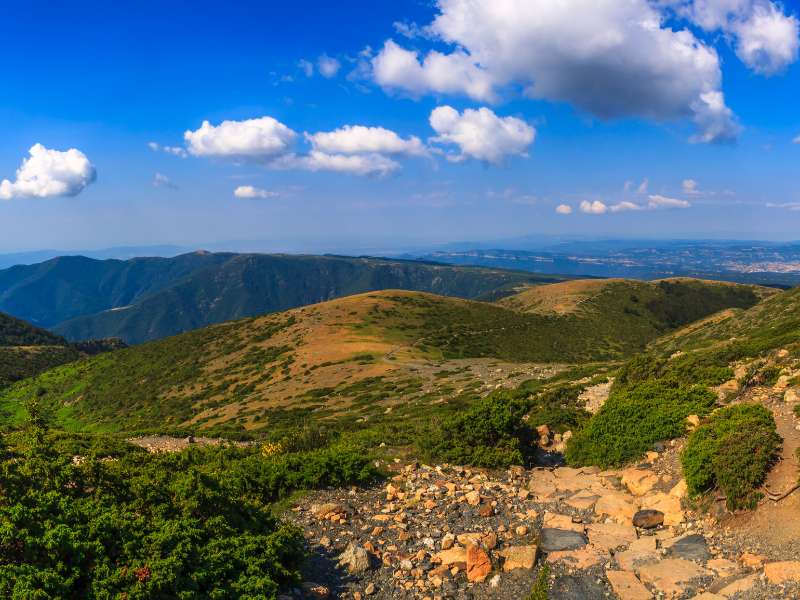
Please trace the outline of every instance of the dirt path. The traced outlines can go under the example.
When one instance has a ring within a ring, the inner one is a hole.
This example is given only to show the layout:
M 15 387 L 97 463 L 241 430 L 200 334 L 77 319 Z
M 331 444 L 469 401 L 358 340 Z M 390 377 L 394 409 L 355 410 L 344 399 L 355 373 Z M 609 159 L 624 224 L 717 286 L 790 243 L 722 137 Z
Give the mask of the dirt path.
M 776 559 L 785 557 L 800 558 L 800 489 L 786 498 L 777 503 L 765 498 L 755 511 L 735 515 L 723 520 L 723 524 L 742 537 L 755 543 L 766 555 Z M 800 432 L 796 428 L 798 421 L 793 414 L 793 406 L 782 401 L 782 394 L 771 393 L 767 398 L 761 397 L 762 403 L 773 412 L 779 435 L 784 439 L 780 459 L 768 475 L 766 486 L 771 492 L 782 493 L 797 483 L 800 467 L 796 453 L 800 445 Z

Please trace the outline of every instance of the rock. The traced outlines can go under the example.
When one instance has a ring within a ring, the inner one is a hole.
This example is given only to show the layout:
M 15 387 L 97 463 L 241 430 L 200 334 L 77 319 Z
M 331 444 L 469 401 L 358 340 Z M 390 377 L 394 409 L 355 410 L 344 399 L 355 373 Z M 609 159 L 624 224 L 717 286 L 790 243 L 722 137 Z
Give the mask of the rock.
M 689 431 L 696 429 L 700 423 L 700 419 L 698 415 L 690 415 L 686 417 L 686 421 Z
M 630 571 L 634 571 L 639 567 L 643 565 L 659 561 L 661 557 L 656 548 L 656 538 L 652 536 L 649 536 L 640 538 L 631 544 L 626 551 L 615 553 L 615 559 L 622 570 Z
M 692 534 L 679 539 L 673 543 L 669 549 L 669 555 L 689 560 L 702 561 L 708 560 L 711 556 L 705 539 L 702 535 L 696 534 Z
M 445 566 L 449 566 L 460 563 L 466 563 L 467 557 L 467 552 L 465 548 L 461 547 L 455 547 L 441 551 L 434 555 L 435 561 Z
M 613 590 L 620 600 L 650 600 L 654 597 L 641 582 L 634 573 L 627 571 L 606 571 L 606 575 Z
M 659 511 L 664 514 L 664 525 L 668 526 L 680 524 L 684 521 L 685 517 L 684 513 L 681 507 L 681 498 L 661 492 L 651 492 L 642 499 L 642 507 L 645 508 Z
M 800 402 L 800 394 L 797 388 L 790 388 L 785 391 L 783 399 L 784 399 L 784 402 L 795 404 Z
M 517 569 L 532 569 L 536 562 L 537 546 L 533 545 L 526 545 L 524 546 L 512 546 L 498 552 L 497 554 L 505 559 L 503 563 L 503 571 L 508 572 Z
M 536 431 L 539 436 L 549 436 L 551 432 L 551 431 L 548 425 L 544 424 L 536 427 Z
M 464 534 L 459 534 L 456 538 L 459 544 L 464 546 L 473 545 L 480 545 L 483 535 L 480 533 L 462 533 Z
M 767 580 L 777 584 L 789 581 L 800 582 L 800 561 L 780 561 L 765 564 L 764 571 Z
M 669 496 L 681 499 L 687 497 L 687 484 L 685 479 L 681 479 L 670 491 Z
M 736 573 L 740 570 L 739 566 L 735 562 L 722 558 L 718 558 L 714 559 L 710 559 L 705 566 L 713 571 L 720 577 L 728 577 Z
M 574 550 L 585 546 L 588 542 L 586 536 L 581 533 L 573 531 L 549 528 L 542 528 L 540 536 L 540 547 L 545 552 L 550 552 L 570 550 Z
M 348 512 L 342 504 L 336 503 L 323 503 L 325 504 L 313 505 L 311 507 L 311 511 L 317 518 L 323 519 L 332 514 L 345 514 Z
M 720 595 L 725 598 L 729 598 L 737 594 L 748 591 L 758 582 L 760 578 L 758 574 L 754 574 L 749 576 L 736 579 L 730 581 L 729 579 L 725 580 L 720 584 L 716 584 L 712 587 L 711 591 Z
M 478 506 L 481 501 L 480 493 L 477 491 L 471 491 L 464 495 L 467 502 L 470 506 Z
M 359 574 L 367 571 L 370 567 L 370 560 L 368 552 L 362 547 L 352 541 L 346 548 L 344 552 L 338 557 L 338 566 L 347 568 L 351 574 Z
M 547 563 L 564 563 L 571 568 L 583 570 L 590 568 L 600 563 L 605 556 L 591 546 L 587 546 L 581 549 L 572 551 L 564 551 L 552 552 L 547 555 Z
M 494 510 L 491 504 L 483 504 L 480 508 L 478 512 L 480 516 L 486 518 L 490 517 L 494 514 Z
M 542 527 L 545 528 L 573 531 L 580 533 L 583 533 L 584 529 L 583 525 L 579 523 L 574 523 L 571 516 L 546 511 L 544 514 Z
M 691 600 L 727 600 L 724 596 L 708 592 L 704 592 L 694 596 Z
M 566 504 L 571 507 L 581 511 L 591 509 L 598 500 L 599 496 L 586 491 L 579 492 L 565 501 Z
M 637 539 L 636 530 L 629 525 L 624 525 L 612 522 L 610 523 L 588 524 L 587 530 L 589 541 L 593 546 L 606 550 L 613 550 L 628 545 Z
M 669 558 L 657 562 L 644 565 L 639 570 L 639 577 L 641 581 L 654 587 L 668 597 L 680 596 L 686 591 L 689 584 L 695 580 L 709 575 L 709 571 L 690 561 L 680 558 Z
M 643 496 L 652 490 L 659 480 L 658 476 L 648 470 L 633 468 L 629 468 L 622 471 L 621 482 L 634 496 Z
M 599 498 L 594 507 L 595 514 L 599 517 L 607 516 L 619 523 L 626 524 L 630 524 L 633 516 L 638 509 L 629 496 L 620 492 L 608 492 Z
M 443 536 L 441 543 L 441 550 L 447 550 L 453 547 L 455 541 L 455 537 L 452 533 L 448 533 Z
M 301 584 L 301 589 L 303 592 L 305 598 L 323 600 L 331 597 L 329 588 L 320 584 L 309 582 L 305 582 Z
M 515 531 L 516 535 L 520 537 L 526 536 L 528 533 L 528 527 L 523 525 L 521 525 L 517 527 L 516 526 Z
M 466 550 L 466 572 L 468 581 L 473 582 L 481 582 L 485 580 L 491 572 L 492 568 L 491 562 L 488 555 L 479 546 L 473 545 L 469 545 Z
M 759 569 L 763 566 L 767 559 L 764 555 L 755 554 L 748 552 L 746 552 L 741 555 L 740 560 L 745 567 L 753 569 Z
M 645 529 L 650 529 L 658 527 L 664 523 L 664 513 L 660 511 L 651 509 L 645 509 L 637 512 L 633 517 L 632 521 L 634 526 Z
M 374 583 L 371 582 L 365 587 L 364 592 L 367 595 L 372 595 L 377 591 Z

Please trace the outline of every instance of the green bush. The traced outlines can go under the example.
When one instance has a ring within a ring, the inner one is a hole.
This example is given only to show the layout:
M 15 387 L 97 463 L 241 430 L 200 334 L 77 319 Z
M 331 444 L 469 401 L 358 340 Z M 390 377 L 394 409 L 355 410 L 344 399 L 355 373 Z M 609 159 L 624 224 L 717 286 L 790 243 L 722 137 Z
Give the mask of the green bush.
M 532 438 L 532 432 L 523 419 L 527 408 L 526 403 L 505 390 L 477 401 L 460 414 L 448 417 L 423 434 L 417 443 L 429 459 L 486 467 L 503 467 L 513 464 L 523 464 Z
M 338 446 L 272 458 L 261 456 L 259 448 L 194 448 L 180 453 L 155 455 L 120 452 L 118 460 L 88 458 L 78 465 L 71 462 L 76 439 L 47 433 L 41 419 L 35 414 L 26 436 L 15 436 L 9 451 L 0 456 L 0 597 L 43 600 L 71 598 L 143 600 L 173 598 L 274 599 L 283 586 L 297 583 L 303 554 L 303 537 L 299 529 L 276 520 L 270 503 L 288 496 L 298 489 L 365 482 L 376 474 L 368 455 L 359 448 Z M 96 439 L 87 448 L 104 447 Z M 77 439 L 78 446 L 84 447 L 86 440 Z M 115 442 L 105 446 L 115 451 Z
M 681 461 L 689 492 L 694 497 L 712 489 L 718 488 L 725 494 L 728 509 L 753 508 L 760 497 L 756 490 L 763 482 L 781 444 L 781 439 L 777 433 L 774 419 L 770 411 L 761 405 L 743 404 L 721 409 L 712 415 L 709 420 L 692 433 L 681 456 Z
M 703 386 L 682 387 L 659 382 L 649 381 L 629 388 L 615 389 L 598 413 L 589 420 L 585 427 L 569 440 L 566 455 L 567 462 L 574 465 L 592 464 L 604 467 L 619 466 L 637 459 L 656 442 L 675 438 L 685 434 L 686 417 L 692 414 L 703 415 L 708 413 L 714 405 L 715 395 Z

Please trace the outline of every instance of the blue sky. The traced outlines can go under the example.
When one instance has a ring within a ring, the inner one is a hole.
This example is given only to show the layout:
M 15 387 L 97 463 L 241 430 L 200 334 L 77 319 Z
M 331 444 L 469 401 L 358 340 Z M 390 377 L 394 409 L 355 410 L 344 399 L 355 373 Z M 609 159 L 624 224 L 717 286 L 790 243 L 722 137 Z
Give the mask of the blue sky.
M 350 2 L 141 2 L 5 3 L 0 30 L 2 81 L 0 100 L 0 252 L 42 248 L 86 249 L 117 245 L 170 243 L 199 246 L 231 240 L 272 240 L 276 248 L 325 250 L 351 246 L 377 249 L 535 234 L 600 236 L 800 238 L 800 185 L 798 181 L 800 68 L 797 64 L 797 4 L 756 0 L 569 0 L 563 15 L 545 0 Z

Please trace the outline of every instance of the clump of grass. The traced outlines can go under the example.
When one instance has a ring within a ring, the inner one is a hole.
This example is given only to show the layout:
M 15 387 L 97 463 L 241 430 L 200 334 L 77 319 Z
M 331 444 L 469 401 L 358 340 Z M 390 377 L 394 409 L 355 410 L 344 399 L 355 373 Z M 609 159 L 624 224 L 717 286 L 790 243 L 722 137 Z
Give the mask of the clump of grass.
M 743 404 L 720 409 L 712 417 L 693 432 L 681 456 L 681 461 L 690 495 L 697 496 L 718 487 L 725 496 L 728 509 L 754 508 L 761 496 L 756 490 L 763 482 L 781 444 L 781 439 L 777 434 L 775 421 L 770 411 L 761 405 Z

